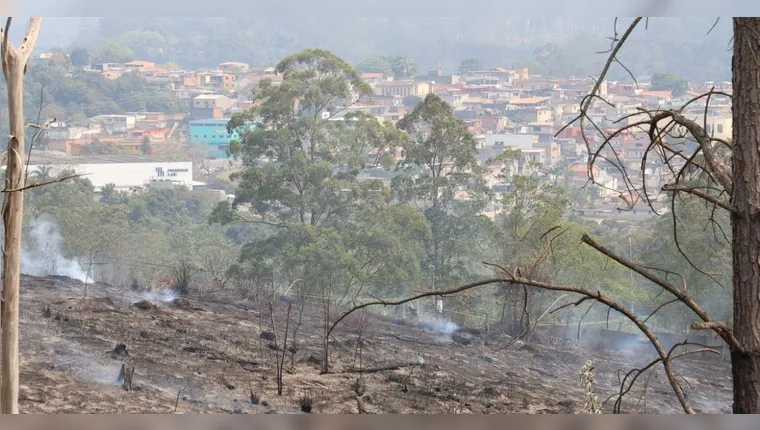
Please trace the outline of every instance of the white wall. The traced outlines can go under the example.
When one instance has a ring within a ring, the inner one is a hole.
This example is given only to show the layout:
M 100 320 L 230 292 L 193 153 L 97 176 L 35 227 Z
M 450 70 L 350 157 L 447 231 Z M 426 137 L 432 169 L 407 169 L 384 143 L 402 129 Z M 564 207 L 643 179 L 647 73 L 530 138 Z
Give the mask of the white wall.
M 518 148 L 524 150 L 533 149 L 533 142 L 535 138 L 534 135 L 520 134 L 491 134 L 485 136 L 485 146 L 493 146 L 498 142 L 502 142 L 504 147 Z
M 193 181 L 192 162 L 153 162 L 151 163 L 103 163 L 72 165 L 57 164 L 51 165 L 54 175 L 64 170 L 72 170 L 90 180 L 95 187 L 101 187 L 109 183 L 115 184 L 117 188 L 126 188 L 144 186 L 149 183 L 152 179 L 177 181 L 187 186 L 191 186 Z M 30 176 L 34 173 L 38 166 L 30 165 L 29 170 Z

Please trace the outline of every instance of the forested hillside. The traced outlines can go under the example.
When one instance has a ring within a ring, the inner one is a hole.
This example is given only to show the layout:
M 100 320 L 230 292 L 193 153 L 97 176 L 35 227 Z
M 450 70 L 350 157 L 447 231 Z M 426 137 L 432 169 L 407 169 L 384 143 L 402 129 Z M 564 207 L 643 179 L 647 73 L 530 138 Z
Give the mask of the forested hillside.
M 352 63 L 377 55 L 401 55 L 413 58 L 423 71 L 440 68 L 453 72 L 465 58 L 478 58 L 486 67 L 528 65 L 539 73 L 559 69 L 565 76 L 573 74 L 584 76 L 597 73 L 605 56 L 596 52 L 606 51 L 615 32 L 615 20 L 611 18 L 512 18 L 508 17 L 438 18 L 383 18 L 380 10 L 370 9 L 365 18 L 289 17 L 201 18 L 100 18 L 95 25 L 84 19 L 74 32 L 77 36 L 73 43 L 96 54 L 106 45 L 112 50 L 117 46 L 128 48 L 124 51 L 136 58 L 160 62 L 174 61 L 187 68 L 210 66 L 226 61 L 242 61 L 257 65 L 270 65 L 292 52 L 311 47 L 327 48 Z M 730 75 L 730 21 L 723 20 L 706 36 L 714 23 L 713 19 L 654 18 L 646 30 L 635 34 L 628 42 L 620 58 L 628 68 L 638 75 L 661 71 L 677 72 L 697 81 L 727 79 Z M 544 59 L 535 50 L 540 47 L 555 49 L 558 54 Z M 616 67 L 609 77 L 613 79 L 626 79 L 628 73 L 621 67 Z M 620 33 L 630 20 L 620 19 L 616 30 Z M 47 32 L 57 31 L 52 19 Z

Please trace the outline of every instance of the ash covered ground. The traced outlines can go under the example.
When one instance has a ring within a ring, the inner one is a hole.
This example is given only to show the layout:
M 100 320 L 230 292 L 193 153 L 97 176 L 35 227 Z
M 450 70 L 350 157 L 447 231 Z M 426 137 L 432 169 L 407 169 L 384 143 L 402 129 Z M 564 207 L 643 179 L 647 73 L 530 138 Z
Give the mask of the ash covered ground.
M 274 351 L 264 331 L 271 332 L 268 305 L 242 300 L 206 300 L 180 299 L 99 284 L 89 286 L 86 300 L 82 283 L 65 277 L 23 277 L 21 300 L 21 362 L 20 411 L 24 413 L 301 413 L 303 399 L 311 399 L 311 413 L 583 413 L 584 395 L 578 372 L 588 359 L 596 365 L 596 392 L 601 402 L 619 390 L 618 375 L 650 361 L 653 357 L 581 350 L 571 345 L 514 344 L 504 349 L 508 337 L 493 332 L 451 331 L 451 327 L 425 327 L 415 322 L 370 315 L 366 320 L 350 317 L 334 331 L 331 346 L 331 373 L 321 375 L 322 339 L 322 310 L 315 304 L 307 305 L 296 338 L 298 342 L 292 369 L 290 352 L 286 353 L 283 396 L 276 394 Z M 684 388 L 696 410 L 706 413 L 721 413 L 731 406 L 730 366 L 726 362 L 685 359 L 675 364 Z M 622 412 L 677 413 L 682 411 L 660 367 L 651 377 L 644 375 L 623 402 Z M 118 381 L 122 364 L 135 369 L 130 391 Z M 284 306 L 276 310 L 278 323 L 284 324 Z M 363 320 L 367 323 L 359 342 L 357 330 Z M 410 363 L 423 363 L 389 370 L 378 370 Z M 614 398 L 603 407 L 610 413 Z

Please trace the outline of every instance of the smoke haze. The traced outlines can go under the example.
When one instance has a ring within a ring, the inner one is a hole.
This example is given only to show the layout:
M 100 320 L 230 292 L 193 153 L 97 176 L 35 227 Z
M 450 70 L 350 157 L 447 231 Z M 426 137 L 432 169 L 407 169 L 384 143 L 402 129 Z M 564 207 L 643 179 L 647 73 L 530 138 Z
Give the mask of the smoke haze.
M 88 281 L 87 274 L 78 262 L 65 258 L 62 251 L 63 240 L 58 225 L 50 216 L 42 215 L 31 223 L 29 233 L 31 240 L 31 245 L 22 249 L 21 258 L 21 272 L 26 275 L 37 276 L 66 276 L 84 282 Z

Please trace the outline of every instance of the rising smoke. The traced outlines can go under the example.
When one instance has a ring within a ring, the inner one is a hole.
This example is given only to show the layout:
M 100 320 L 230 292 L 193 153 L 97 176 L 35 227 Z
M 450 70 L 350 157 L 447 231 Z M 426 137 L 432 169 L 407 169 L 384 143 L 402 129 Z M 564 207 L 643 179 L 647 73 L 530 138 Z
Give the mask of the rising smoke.
M 429 319 L 425 317 L 421 318 L 422 322 L 424 328 L 428 330 L 438 332 L 444 334 L 453 334 L 458 328 L 457 324 L 446 319 L 434 318 Z
M 63 239 L 58 226 L 54 219 L 46 215 L 42 215 L 31 223 L 29 233 L 31 244 L 21 250 L 21 272 L 26 275 L 39 276 L 66 276 L 87 283 L 88 277 L 86 272 L 78 262 L 65 258 L 62 254 Z
M 147 300 L 152 302 L 169 303 L 174 302 L 180 295 L 174 290 L 163 290 L 161 291 L 147 291 L 142 293 L 141 296 L 143 300 Z

